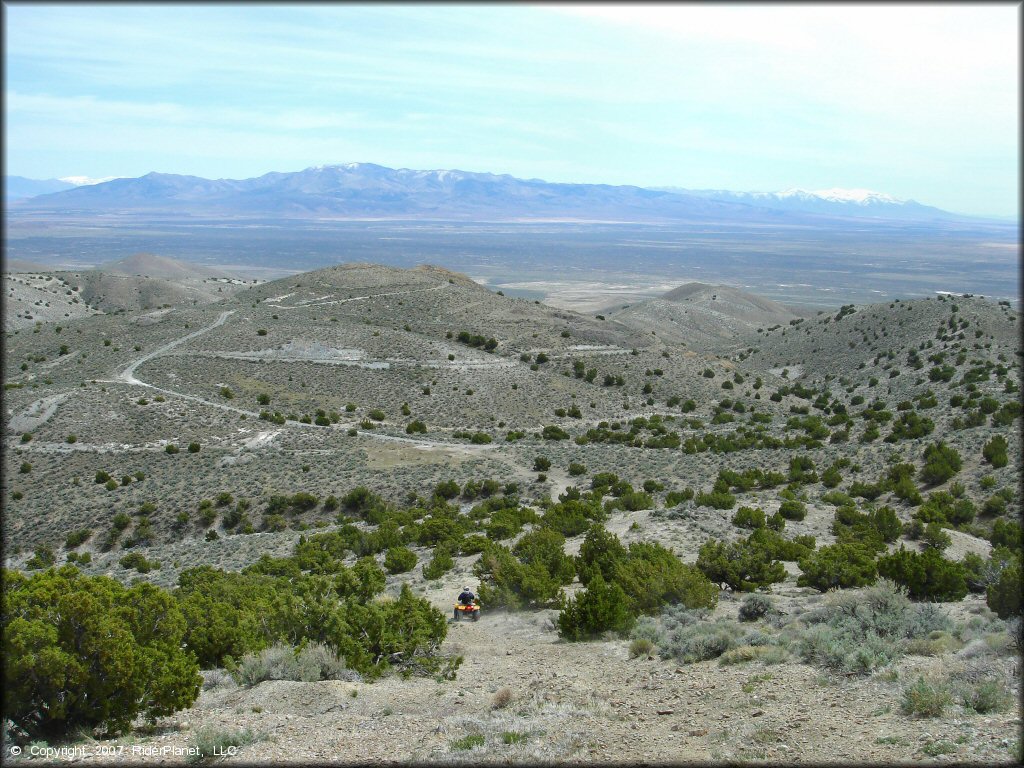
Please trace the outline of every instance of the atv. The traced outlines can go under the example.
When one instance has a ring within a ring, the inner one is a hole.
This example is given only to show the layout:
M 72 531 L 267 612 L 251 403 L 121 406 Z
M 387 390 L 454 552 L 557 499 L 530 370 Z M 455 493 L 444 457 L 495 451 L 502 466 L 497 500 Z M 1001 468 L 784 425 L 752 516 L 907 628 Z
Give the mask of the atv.
M 480 604 L 475 600 L 473 604 L 466 604 L 456 603 L 454 607 L 454 621 L 460 621 L 462 616 L 466 616 L 473 621 L 478 621 L 480 614 Z

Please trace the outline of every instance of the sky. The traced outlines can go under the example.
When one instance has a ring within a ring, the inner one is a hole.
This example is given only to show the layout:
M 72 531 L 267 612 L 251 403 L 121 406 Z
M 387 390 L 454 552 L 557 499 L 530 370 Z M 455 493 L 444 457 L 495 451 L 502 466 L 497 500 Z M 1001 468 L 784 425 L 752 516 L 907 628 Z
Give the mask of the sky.
M 547 5 L 259 4 L 60 4 L 4 2 L 5 173 L 32 178 L 138 176 L 154 171 L 218 178 L 243 178 L 331 163 L 370 162 L 392 167 L 490 172 L 551 181 L 754 191 L 841 188 L 868 189 L 962 213 L 1007 216 L 1019 210 L 1020 6 L 1015 4 L 767 4 Z

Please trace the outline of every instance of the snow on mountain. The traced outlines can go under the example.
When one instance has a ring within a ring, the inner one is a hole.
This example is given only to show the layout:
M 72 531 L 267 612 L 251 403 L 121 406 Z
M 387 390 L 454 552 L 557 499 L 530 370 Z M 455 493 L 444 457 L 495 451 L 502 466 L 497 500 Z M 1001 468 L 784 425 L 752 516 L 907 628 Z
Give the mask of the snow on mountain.
M 900 200 L 889 195 L 864 189 L 853 189 L 831 188 L 831 189 L 811 191 L 811 194 L 823 199 L 835 202 L 852 202 L 862 205 L 876 203 L 901 205 L 911 201 Z
M 771 191 L 737 192 L 725 190 L 684 190 L 680 188 L 666 188 L 717 199 L 748 199 L 752 201 L 795 200 L 810 202 L 815 200 L 840 203 L 854 203 L 860 205 L 880 204 L 893 205 L 902 205 L 915 202 L 898 199 L 887 194 L 864 189 L 854 189 L 834 188 L 819 190 L 806 190 L 799 188 L 791 188 L 779 191 Z
M 865 189 L 830 188 L 811 191 L 795 188 L 774 192 L 742 192 L 560 183 L 451 169 L 426 170 L 394 169 L 371 163 L 351 162 L 310 167 L 298 172 L 271 172 L 256 178 L 211 180 L 193 176 L 152 173 L 136 179 L 117 178 L 110 181 L 72 175 L 57 184 L 76 184 L 74 188 L 24 199 L 16 204 L 17 210 L 69 210 L 170 211 L 238 215 L 284 215 L 294 217 L 344 216 L 462 218 L 560 218 L 619 221 L 777 221 L 786 216 L 837 219 L 935 221 L 963 218 L 938 209 Z
M 74 176 L 59 177 L 59 180 L 76 186 L 88 186 L 106 182 L 121 177 L 111 176 L 96 178 L 80 175 Z
M 899 199 L 888 194 L 860 188 L 835 188 L 812 190 L 793 188 L 776 191 L 737 192 L 725 190 L 693 190 L 674 187 L 662 187 L 667 191 L 693 195 L 716 201 L 738 203 L 777 210 L 808 213 L 819 215 L 868 217 L 872 218 L 921 220 L 959 218 L 954 214 L 910 200 Z

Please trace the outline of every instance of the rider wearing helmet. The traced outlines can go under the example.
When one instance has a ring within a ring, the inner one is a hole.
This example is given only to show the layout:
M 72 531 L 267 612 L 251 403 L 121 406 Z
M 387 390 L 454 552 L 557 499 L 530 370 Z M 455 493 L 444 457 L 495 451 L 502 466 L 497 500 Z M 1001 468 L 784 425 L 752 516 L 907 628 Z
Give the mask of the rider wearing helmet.
M 463 605 L 472 605 L 476 597 L 469 587 L 465 586 L 458 597 L 458 602 Z

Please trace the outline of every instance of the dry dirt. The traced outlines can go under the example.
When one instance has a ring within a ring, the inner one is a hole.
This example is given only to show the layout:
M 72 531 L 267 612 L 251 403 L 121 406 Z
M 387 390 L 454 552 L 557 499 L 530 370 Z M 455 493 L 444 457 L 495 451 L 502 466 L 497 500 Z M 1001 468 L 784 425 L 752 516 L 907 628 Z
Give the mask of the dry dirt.
M 90 758 L 87 762 L 183 762 L 183 758 L 144 758 L 131 750 L 167 747 L 188 748 L 200 727 L 214 727 L 228 732 L 249 729 L 259 740 L 237 748 L 237 754 L 216 760 L 224 763 L 531 762 L 655 763 L 729 762 L 889 764 L 933 759 L 921 751 L 938 742 L 952 751 L 937 760 L 986 764 L 1012 764 L 1011 748 L 1020 731 L 1020 709 L 982 716 L 955 706 L 937 719 L 917 719 L 900 713 L 903 686 L 920 674 L 949 673 L 968 664 L 956 656 L 933 658 L 907 656 L 898 666 L 898 677 L 834 677 L 795 662 L 767 666 L 759 663 L 723 666 L 715 662 L 682 665 L 652 657 L 630 658 L 625 640 L 573 643 L 560 642 L 551 626 L 556 611 L 486 614 L 477 622 L 450 623 L 444 649 L 465 657 L 455 682 L 391 677 L 375 683 L 267 681 L 249 689 L 226 683 L 204 691 L 193 708 L 160 721 L 154 730 L 121 740 L 85 743 L 83 749 L 112 746 L 124 752 L 112 759 Z M 450 611 L 450 600 L 466 577 L 457 570 L 427 594 L 440 609 Z M 1018 659 L 1003 656 L 997 663 L 1005 677 L 1019 676 Z M 485 743 L 465 751 L 453 744 L 470 734 L 482 734 Z M 715 614 L 735 617 L 738 601 L 724 600 Z M 496 692 L 506 688 L 512 693 L 509 705 L 496 709 Z M 970 597 L 956 609 L 964 614 L 981 604 Z M 504 744 L 506 733 L 525 734 L 524 742 Z

